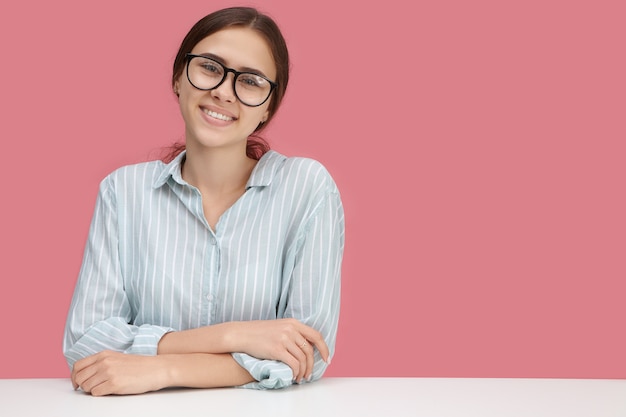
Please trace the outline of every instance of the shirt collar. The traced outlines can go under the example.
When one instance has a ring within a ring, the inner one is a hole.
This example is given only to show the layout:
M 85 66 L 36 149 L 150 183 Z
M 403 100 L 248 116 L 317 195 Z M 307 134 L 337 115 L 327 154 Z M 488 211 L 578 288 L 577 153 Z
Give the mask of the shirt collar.
M 278 170 L 287 158 L 276 151 L 270 150 L 261 157 L 252 172 L 246 186 L 246 189 L 253 187 L 261 187 L 270 185 Z M 166 164 L 160 174 L 155 179 L 152 185 L 154 189 L 162 186 L 171 178 L 178 183 L 182 185 L 189 185 L 182 179 L 181 168 L 187 151 L 183 151 L 170 162 Z
M 186 151 L 182 151 L 180 154 L 175 157 L 172 161 L 165 165 L 163 169 L 153 182 L 152 186 L 156 189 L 162 186 L 171 178 L 180 184 L 187 184 L 182 178 L 181 170 L 182 166 L 186 153 Z
M 252 172 L 246 186 L 246 189 L 253 187 L 262 187 L 270 185 L 277 172 L 286 160 L 287 158 L 276 151 L 270 150 L 261 157 Z

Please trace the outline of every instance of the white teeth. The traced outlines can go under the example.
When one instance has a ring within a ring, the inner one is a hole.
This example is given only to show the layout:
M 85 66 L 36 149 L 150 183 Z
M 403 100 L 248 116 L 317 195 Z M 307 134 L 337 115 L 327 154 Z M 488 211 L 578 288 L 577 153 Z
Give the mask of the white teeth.
M 217 119 L 227 121 L 231 121 L 234 119 L 233 118 L 207 109 L 203 109 L 204 112 L 210 116 Z

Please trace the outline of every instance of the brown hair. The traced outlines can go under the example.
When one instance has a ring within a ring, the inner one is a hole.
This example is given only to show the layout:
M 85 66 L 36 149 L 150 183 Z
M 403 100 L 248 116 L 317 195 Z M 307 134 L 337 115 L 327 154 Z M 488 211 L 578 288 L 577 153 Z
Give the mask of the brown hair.
M 186 54 L 191 52 L 195 45 L 212 34 L 229 27 L 246 27 L 254 30 L 264 38 L 270 49 L 276 68 L 276 80 L 277 85 L 272 94 L 268 109 L 268 117 L 265 123 L 260 123 L 248 140 L 246 153 L 250 158 L 258 159 L 270 149 L 269 144 L 262 138 L 258 134 L 270 121 L 278 109 L 286 91 L 289 77 L 289 58 L 286 43 L 278 27 L 273 19 L 251 7 L 233 7 L 216 11 L 206 16 L 200 20 L 192 27 L 183 40 L 174 61 L 172 79 L 172 88 L 183 73 L 186 63 Z M 170 148 L 169 153 L 162 160 L 169 162 L 185 149 L 185 144 L 177 143 Z

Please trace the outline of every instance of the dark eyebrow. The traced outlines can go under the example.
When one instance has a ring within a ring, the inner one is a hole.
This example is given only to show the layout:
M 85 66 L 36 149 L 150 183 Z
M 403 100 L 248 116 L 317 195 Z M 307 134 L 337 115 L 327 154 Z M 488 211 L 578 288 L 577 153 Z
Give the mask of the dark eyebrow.
M 225 60 L 219 56 L 211 53 L 199 53 L 198 55 L 211 59 L 218 62 L 224 66 L 228 66 Z M 263 72 L 257 69 L 249 67 L 240 67 L 236 70 L 240 72 L 252 73 L 258 75 L 260 75 L 268 79 L 270 79 Z

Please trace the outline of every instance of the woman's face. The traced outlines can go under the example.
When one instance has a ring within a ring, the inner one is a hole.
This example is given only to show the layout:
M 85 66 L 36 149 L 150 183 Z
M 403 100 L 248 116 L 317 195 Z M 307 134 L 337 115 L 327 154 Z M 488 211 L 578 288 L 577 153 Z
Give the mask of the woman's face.
M 255 130 L 259 123 L 266 120 L 268 116 L 268 109 L 272 96 L 263 104 L 257 107 L 246 106 L 238 100 L 233 89 L 233 73 L 228 73 L 226 80 L 215 89 L 206 91 L 200 90 L 191 85 L 184 70 L 174 86 L 179 95 L 179 104 L 186 127 L 186 140 L 188 149 L 197 146 L 208 148 L 241 147 L 244 153 L 247 137 Z M 240 71 L 260 73 L 273 82 L 276 78 L 276 67 L 267 43 L 258 33 L 248 28 L 235 27 L 221 30 L 205 38 L 196 45 L 190 53 L 197 55 L 205 55 L 227 67 Z

